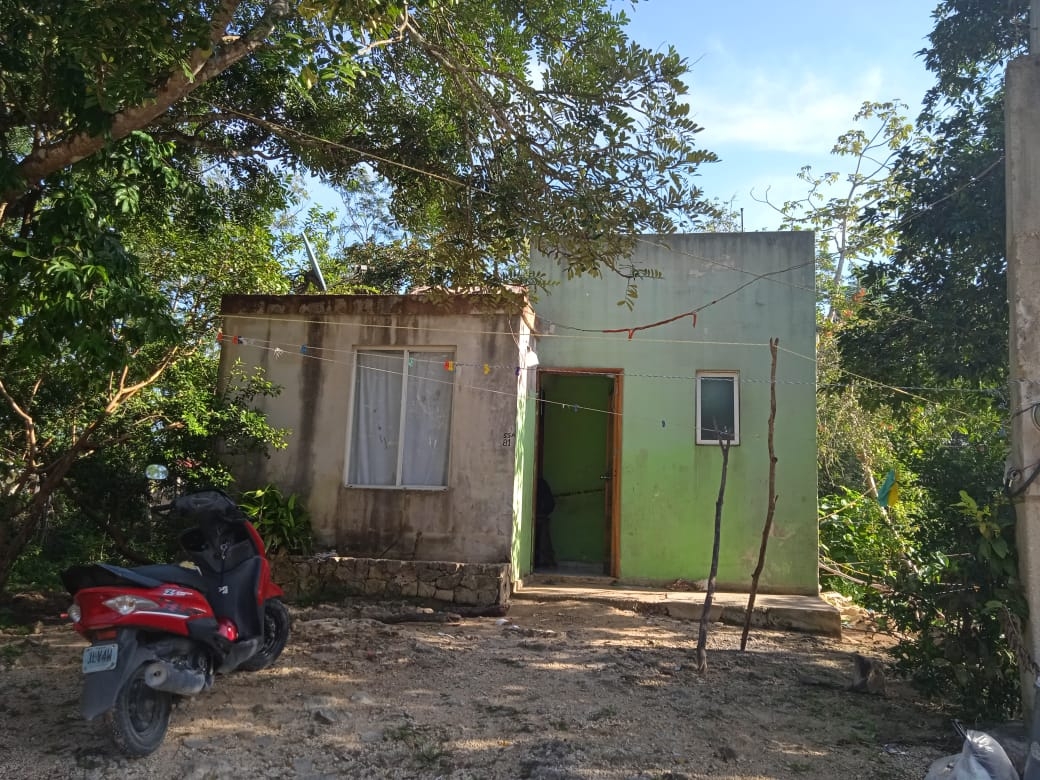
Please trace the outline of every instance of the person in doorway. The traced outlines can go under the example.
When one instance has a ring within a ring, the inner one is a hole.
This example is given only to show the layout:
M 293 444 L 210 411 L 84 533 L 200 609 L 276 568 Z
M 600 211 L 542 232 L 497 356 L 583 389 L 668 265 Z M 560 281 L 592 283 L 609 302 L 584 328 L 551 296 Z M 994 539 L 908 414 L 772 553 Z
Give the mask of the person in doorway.
M 535 539 L 535 568 L 556 567 L 556 562 L 551 535 L 550 517 L 555 507 L 555 499 L 548 483 L 541 475 L 537 480 L 536 497 Z

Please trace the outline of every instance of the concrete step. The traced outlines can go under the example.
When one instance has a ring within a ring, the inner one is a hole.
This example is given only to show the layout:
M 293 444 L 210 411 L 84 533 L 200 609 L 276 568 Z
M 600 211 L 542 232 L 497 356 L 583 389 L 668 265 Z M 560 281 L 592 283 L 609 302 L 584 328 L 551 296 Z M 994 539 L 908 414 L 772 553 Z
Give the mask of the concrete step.
M 704 592 L 673 591 L 617 585 L 611 577 L 601 577 L 531 574 L 515 586 L 512 598 L 522 600 L 562 601 L 567 600 L 588 600 L 643 613 L 664 615 L 681 620 L 700 621 L 706 596 Z M 818 596 L 765 594 L 757 594 L 753 610 L 751 626 L 757 628 L 797 631 L 833 637 L 841 637 L 841 616 L 839 610 Z M 748 593 L 715 592 L 709 619 L 731 625 L 743 626 L 748 599 Z

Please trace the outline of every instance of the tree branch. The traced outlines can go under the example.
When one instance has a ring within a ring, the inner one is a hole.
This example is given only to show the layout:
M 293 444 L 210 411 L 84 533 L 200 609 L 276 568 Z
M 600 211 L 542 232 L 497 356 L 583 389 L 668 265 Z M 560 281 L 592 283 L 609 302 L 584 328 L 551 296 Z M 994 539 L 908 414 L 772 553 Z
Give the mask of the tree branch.
M 406 31 L 411 25 L 409 12 L 406 5 L 402 12 L 402 20 L 398 27 L 397 34 L 389 38 L 371 42 L 358 50 L 357 57 L 366 56 L 371 53 L 376 49 L 404 41 Z
M 79 133 L 51 144 L 37 147 L 19 163 L 17 173 L 24 181 L 24 187 L 5 191 L 0 206 L 0 218 L 9 206 L 28 191 L 39 189 L 44 178 L 97 152 L 109 142 L 119 140 L 146 126 L 182 99 L 261 47 L 281 19 L 290 13 L 288 3 L 283 0 L 271 3 L 255 27 L 245 35 L 225 39 L 224 35 L 241 0 L 224 0 L 211 21 L 210 34 L 211 47 L 194 50 L 183 68 L 172 69 L 151 102 L 128 107 L 113 115 L 107 132 L 101 134 Z
M 35 423 L 33 419 L 10 394 L 0 378 L 0 393 L 8 403 L 15 415 L 22 419 L 26 437 L 26 446 L 25 459 L 30 465 L 35 465 L 37 450 L 37 443 Z

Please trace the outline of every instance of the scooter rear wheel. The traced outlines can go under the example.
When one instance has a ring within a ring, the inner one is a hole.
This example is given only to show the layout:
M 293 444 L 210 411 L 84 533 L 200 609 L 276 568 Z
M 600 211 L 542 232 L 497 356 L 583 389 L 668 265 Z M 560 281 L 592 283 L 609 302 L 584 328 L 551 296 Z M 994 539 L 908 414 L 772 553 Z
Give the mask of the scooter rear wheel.
M 284 604 L 278 599 L 273 598 L 265 601 L 264 618 L 264 632 L 261 646 L 257 653 L 241 664 L 239 668 L 246 671 L 258 671 L 269 667 L 279 657 L 287 642 L 290 631 L 290 615 Z
M 172 694 L 150 688 L 145 681 L 145 664 L 141 664 L 126 681 L 118 694 L 113 708 L 105 715 L 113 740 L 119 749 L 128 756 L 141 757 L 151 754 L 160 746 L 167 732 L 172 704 Z

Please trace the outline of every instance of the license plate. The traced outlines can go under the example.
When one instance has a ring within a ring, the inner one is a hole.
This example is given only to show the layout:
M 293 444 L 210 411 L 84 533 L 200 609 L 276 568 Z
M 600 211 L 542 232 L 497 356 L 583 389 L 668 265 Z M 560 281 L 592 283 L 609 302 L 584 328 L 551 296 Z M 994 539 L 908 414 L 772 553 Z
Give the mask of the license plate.
M 82 667 L 83 673 L 90 673 L 107 671 L 116 668 L 119 648 L 117 644 L 106 644 L 104 645 L 93 645 L 84 650 Z

